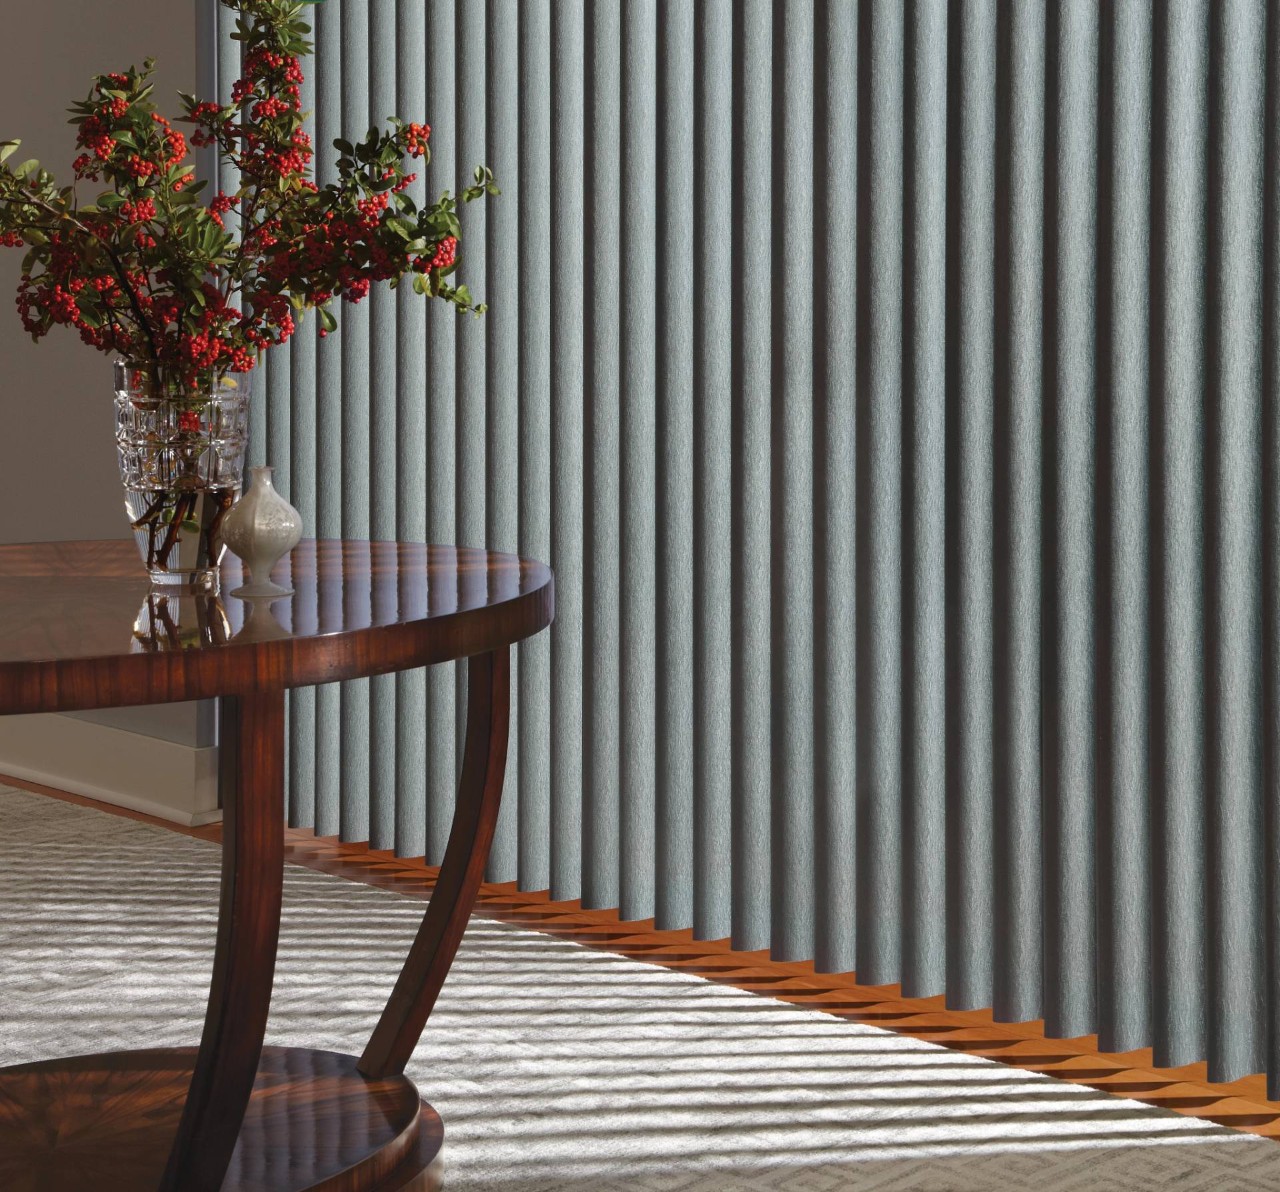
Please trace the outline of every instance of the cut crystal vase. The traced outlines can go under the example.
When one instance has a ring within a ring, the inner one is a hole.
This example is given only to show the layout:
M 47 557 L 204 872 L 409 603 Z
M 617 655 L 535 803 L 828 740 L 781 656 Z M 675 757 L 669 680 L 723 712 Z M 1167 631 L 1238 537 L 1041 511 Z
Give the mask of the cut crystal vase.
M 153 584 L 203 590 L 217 589 L 217 568 L 223 554 L 222 521 L 241 491 L 248 426 L 249 374 L 210 376 L 195 384 L 183 384 L 163 375 L 157 378 L 145 368 L 120 359 L 115 362 L 116 439 L 127 512 L 142 559 Z

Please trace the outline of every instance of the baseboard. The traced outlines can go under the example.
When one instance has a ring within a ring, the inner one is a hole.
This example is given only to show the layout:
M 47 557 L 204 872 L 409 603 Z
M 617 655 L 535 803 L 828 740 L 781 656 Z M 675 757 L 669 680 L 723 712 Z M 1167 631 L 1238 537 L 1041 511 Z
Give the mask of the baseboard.
M 55 715 L 0 716 L 0 773 L 111 804 L 193 828 L 220 820 L 216 747 L 198 748 L 72 717 Z

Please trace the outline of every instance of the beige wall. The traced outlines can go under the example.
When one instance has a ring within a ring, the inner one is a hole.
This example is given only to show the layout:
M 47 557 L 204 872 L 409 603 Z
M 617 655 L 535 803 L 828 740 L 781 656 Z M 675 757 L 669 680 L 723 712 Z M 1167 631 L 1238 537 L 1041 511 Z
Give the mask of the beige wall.
M 0 543 L 128 536 L 115 457 L 108 357 L 83 346 L 73 332 L 58 328 L 36 345 L 23 332 L 12 301 L 22 253 L 0 249 Z M 36 157 L 60 179 L 68 179 L 75 151 L 73 130 L 66 122 L 68 104 L 87 95 L 92 76 L 156 58 L 156 100 L 171 117 L 179 111 L 175 90 L 195 91 L 197 0 L 28 0 L 4 5 L 4 55 L 0 78 L 0 140 L 22 138 L 20 157 Z M 168 742 L 188 747 L 207 746 L 212 740 L 211 708 L 185 705 L 89 714 L 76 718 L 155 740 L 137 747 L 163 750 Z M 67 725 L 54 736 L 72 749 L 83 730 Z M 58 784 L 59 758 L 49 756 L 44 780 Z M 87 743 L 99 765 L 111 770 L 109 752 Z M 40 759 L 21 757 L 9 748 L 12 770 Z M 113 779 L 122 790 L 133 783 L 123 772 Z M 76 787 L 71 768 L 65 767 L 65 786 Z M 0 773 L 5 769 L 6 749 L 0 748 Z M 99 772 L 108 785 L 113 775 Z
M 125 536 L 126 528 L 114 454 L 108 358 L 82 345 L 74 333 L 59 327 L 36 345 L 23 332 L 12 302 L 22 253 L 0 249 L 0 542 Z M 149 55 L 157 59 L 157 103 L 172 115 L 179 109 L 174 90 L 195 90 L 195 0 L 29 0 L 4 5 L 4 55 L 0 78 L 0 140 L 22 138 L 24 157 L 36 157 L 60 179 L 69 179 L 75 141 L 65 108 L 86 95 L 93 74 L 138 64 Z

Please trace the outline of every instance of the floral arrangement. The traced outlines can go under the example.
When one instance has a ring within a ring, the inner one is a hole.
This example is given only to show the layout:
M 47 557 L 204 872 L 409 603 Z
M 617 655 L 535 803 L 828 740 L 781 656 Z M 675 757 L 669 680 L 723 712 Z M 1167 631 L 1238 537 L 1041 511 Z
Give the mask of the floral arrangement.
M 242 44 L 243 73 L 226 104 L 183 95 L 185 134 L 158 112 L 151 99 L 153 63 L 97 77 L 87 98 L 70 109 L 80 151 L 73 164 L 74 181 L 105 186 L 93 202 L 80 202 L 76 185 L 62 186 L 34 159 L 10 165 L 19 141 L 0 142 L 0 245 L 26 248 L 17 300 L 24 327 L 38 341 L 56 324 L 75 328 L 87 345 L 128 358 L 159 390 L 252 369 L 260 352 L 290 339 L 307 308 L 316 310 L 323 336 L 335 329 L 334 301 L 359 302 L 377 281 L 396 286 L 408 276 L 417 292 L 480 314 L 465 285 L 452 285 L 461 234 L 457 200 L 448 193 L 419 210 L 405 191 L 417 175 L 407 172 L 406 159 L 428 160 L 429 126 L 393 119 L 358 142 L 336 140 L 338 181 L 320 189 L 309 175 L 314 150 L 303 126 L 301 60 L 312 51 L 298 0 L 220 0 L 237 14 L 235 38 Z M 239 186 L 203 202 L 190 151 L 208 145 L 235 168 Z M 498 193 L 489 170 L 479 166 L 461 201 Z

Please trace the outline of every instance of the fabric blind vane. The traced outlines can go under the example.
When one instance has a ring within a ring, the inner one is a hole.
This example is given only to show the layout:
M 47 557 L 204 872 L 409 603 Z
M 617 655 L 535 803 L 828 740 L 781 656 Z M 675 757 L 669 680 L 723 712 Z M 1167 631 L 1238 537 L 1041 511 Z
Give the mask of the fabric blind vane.
M 793 958 L 1016 1020 L 1043 1017 L 1051 1034 L 1098 1033 L 1109 1050 L 1153 1045 L 1158 1065 L 1208 1059 L 1212 1079 L 1280 1066 L 1280 904 L 1268 885 L 1280 871 L 1280 611 L 1275 560 L 1280 557 L 1280 21 L 1261 0 L 918 4 L 843 0 L 328 0 L 312 9 L 318 46 L 306 88 L 318 147 L 388 111 L 431 122 L 434 160 L 413 193 L 461 188 L 476 161 L 492 166 L 504 195 L 468 210 L 463 279 L 491 305 L 484 320 L 457 319 L 400 293 L 342 310 L 342 331 L 320 345 L 311 327 L 270 360 L 252 447 L 318 534 L 459 541 L 548 558 L 558 574 L 558 624 L 519 653 L 517 720 L 491 877 Z M 463 680 L 439 670 L 292 697 L 289 821 L 439 862 L 450 818 Z

